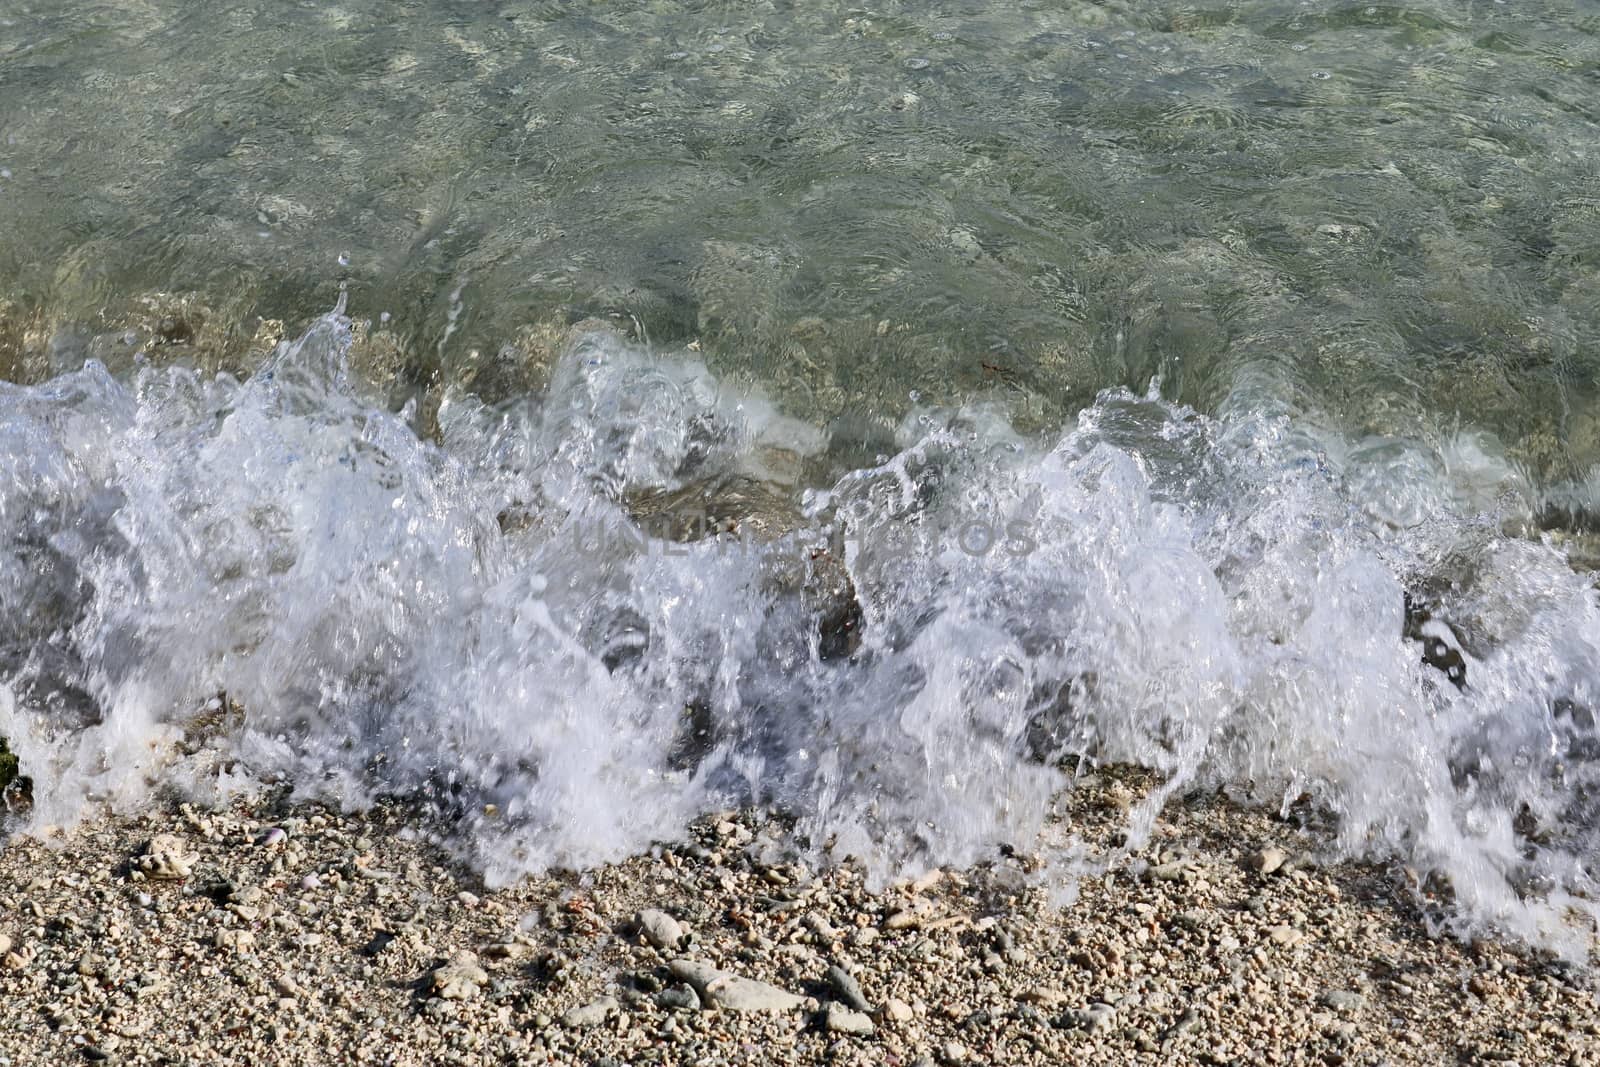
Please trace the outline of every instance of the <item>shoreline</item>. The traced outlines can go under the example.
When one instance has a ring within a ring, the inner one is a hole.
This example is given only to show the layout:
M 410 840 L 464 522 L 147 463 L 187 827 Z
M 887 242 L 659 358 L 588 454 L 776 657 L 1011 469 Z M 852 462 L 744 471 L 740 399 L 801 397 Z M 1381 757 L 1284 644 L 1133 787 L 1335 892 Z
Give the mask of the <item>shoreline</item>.
M 180 806 L 93 820 L 48 841 L 11 839 L 0 855 L 0 998 L 0 1065 L 56 1063 L 860 1063 L 864 1064 L 1051 1063 L 1600 1064 L 1600 982 L 1594 973 L 1504 945 L 1433 936 L 1404 880 L 1373 864 L 1313 862 L 1306 837 L 1269 815 L 1216 800 L 1170 802 L 1134 867 L 1080 880 L 1077 900 L 1058 909 L 1025 878 L 1021 857 L 870 891 L 852 864 L 820 871 L 756 858 L 784 829 L 747 811 L 700 819 L 680 843 L 584 873 L 552 872 L 492 892 L 418 837 L 397 808 L 344 816 L 318 804 L 286 805 L 269 797 L 208 812 Z M 1092 850 L 1110 846 L 1134 791 L 1108 774 L 1068 798 L 1070 826 Z

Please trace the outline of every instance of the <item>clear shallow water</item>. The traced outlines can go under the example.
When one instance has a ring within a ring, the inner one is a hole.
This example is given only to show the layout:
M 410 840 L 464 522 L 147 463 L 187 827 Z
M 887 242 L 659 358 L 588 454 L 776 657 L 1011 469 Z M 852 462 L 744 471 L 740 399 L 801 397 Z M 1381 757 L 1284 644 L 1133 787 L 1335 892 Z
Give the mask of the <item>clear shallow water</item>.
M 446 3 L 25 5 L 9 0 L 0 16 L 0 234 L 0 290 L 7 302 L 0 352 L 27 379 L 76 368 L 86 348 L 116 368 L 145 346 L 241 372 L 331 304 L 336 281 L 348 278 L 356 317 L 394 316 L 377 361 L 399 388 L 470 381 L 496 395 L 533 387 L 550 355 L 527 330 L 598 313 L 666 345 L 698 339 L 718 371 L 763 384 L 801 417 L 898 419 L 910 389 L 949 399 L 998 392 L 1047 430 L 1113 382 L 1141 391 L 1159 369 L 1169 393 L 1211 411 L 1235 391 L 1246 368 L 1270 395 L 1249 400 L 1383 432 L 1459 417 L 1494 430 L 1542 474 L 1568 478 L 1599 449 L 1591 413 L 1599 307 L 1595 139 L 1600 16 L 1569 4 L 896 4 L 873 9 L 826 5 Z
M 1596 21 L 1554 6 L 888 7 L 426 5 L 0 7 L 0 368 L 0 634 L 0 728 L 34 776 L 37 820 L 62 819 L 88 795 L 133 804 L 153 776 L 216 785 L 286 774 L 308 793 L 425 792 L 459 815 L 453 839 L 493 875 L 620 855 L 731 799 L 777 803 L 881 871 L 973 859 L 1037 832 L 1068 755 L 1132 760 L 1276 805 L 1308 792 L 1338 814 L 1341 845 L 1444 874 L 1469 921 L 1553 940 L 1568 894 L 1593 895 L 1600 623 L 1585 531 L 1595 511 L 1597 268 Z M 221 690 L 245 709 L 198 729 L 193 718 Z M 344 283 L 349 317 L 320 317 Z

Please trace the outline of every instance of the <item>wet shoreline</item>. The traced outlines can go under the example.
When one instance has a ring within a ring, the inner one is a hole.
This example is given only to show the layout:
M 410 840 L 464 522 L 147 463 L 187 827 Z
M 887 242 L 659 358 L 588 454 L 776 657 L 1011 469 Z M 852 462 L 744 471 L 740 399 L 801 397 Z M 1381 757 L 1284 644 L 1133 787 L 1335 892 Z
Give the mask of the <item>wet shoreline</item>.
M 1057 909 L 1031 882 L 1027 852 L 870 891 L 852 865 L 816 871 L 791 858 L 783 823 L 733 811 L 697 822 L 680 842 L 581 874 L 553 872 L 493 892 L 421 840 L 398 808 L 347 815 L 267 797 L 207 810 L 173 808 L 90 821 L 60 835 L 10 841 L 1 854 L 0 1062 L 207 1063 L 211 1062 L 494 1063 L 762 1063 L 777 1053 L 794 1063 L 1219 1063 L 1424 1064 L 1507 1061 L 1586 1067 L 1600 1062 L 1595 972 L 1484 940 L 1467 944 L 1429 930 L 1439 906 L 1399 868 L 1317 862 L 1314 838 L 1270 817 L 1197 796 L 1168 805 L 1146 850 L 1077 886 L 1077 899 Z M 1086 780 L 1062 812 L 1091 855 L 1110 847 L 1146 776 L 1116 772 Z M 745 981 L 738 994 L 681 981 L 686 960 Z

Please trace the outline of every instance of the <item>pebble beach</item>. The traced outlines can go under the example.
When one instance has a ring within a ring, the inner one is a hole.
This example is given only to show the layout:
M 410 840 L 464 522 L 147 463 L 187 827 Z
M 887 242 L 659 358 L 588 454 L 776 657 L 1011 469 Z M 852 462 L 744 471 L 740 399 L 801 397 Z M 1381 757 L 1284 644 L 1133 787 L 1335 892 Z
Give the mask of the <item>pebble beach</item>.
M 1600 106 L 1600 5 L 1549 0 L 1165 3 L 420 0 L 21 2 L 0 3 L 0 1066 L 161 1065 L 1268 1065 L 1600 1067 Z
M 1448 906 L 1398 868 L 1320 861 L 1314 832 L 1210 796 L 1169 802 L 1144 850 L 1117 853 L 1129 806 L 1149 783 L 1132 772 L 1089 778 L 1065 800 L 1061 825 L 1108 869 L 1081 879 L 1069 904 L 1036 883 L 1029 855 L 1011 852 L 969 870 L 936 872 L 873 889 L 850 861 L 816 870 L 797 860 L 782 819 L 726 811 L 695 823 L 685 838 L 613 866 L 534 877 L 492 892 L 426 840 L 403 810 L 382 806 L 355 815 L 265 796 L 213 811 L 177 804 L 10 842 L 0 856 L 0 1064 L 94 1063 L 647 1064 L 1363 1064 L 1600 1064 L 1600 987 L 1591 968 L 1492 941 L 1463 942 L 1439 931 Z

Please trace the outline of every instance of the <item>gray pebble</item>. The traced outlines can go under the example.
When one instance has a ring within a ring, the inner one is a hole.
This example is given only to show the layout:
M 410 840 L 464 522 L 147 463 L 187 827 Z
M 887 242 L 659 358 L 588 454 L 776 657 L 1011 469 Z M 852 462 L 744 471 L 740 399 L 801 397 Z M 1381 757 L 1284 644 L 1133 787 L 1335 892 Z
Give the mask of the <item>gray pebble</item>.
M 664 989 L 655 996 L 657 1005 L 667 1011 L 697 1011 L 701 1009 L 701 1000 L 692 987 L 685 985 L 679 985 Z
M 1360 1010 L 1365 1004 L 1365 997 L 1356 992 L 1344 990 L 1334 990 L 1324 993 L 1320 999 L 1322 1005 L 1341 1014 L 1349 1014 Z
M 1108 1029 L 1113 1025 L 1115 1017 L 1115 1008 L 1102 1002 L 1094 1002 L 1084 1009 L 1074 1014 L 1079 1025 L 1091 1033 L 1095 1033 Z
M 830 966 L 825 973 L 825 981 L 839 1003 L 855 1012 L 868 1013 L 873 1012 L 873 1006 L 866 998 L 857 980 L 842 968 L 837 966 Z

